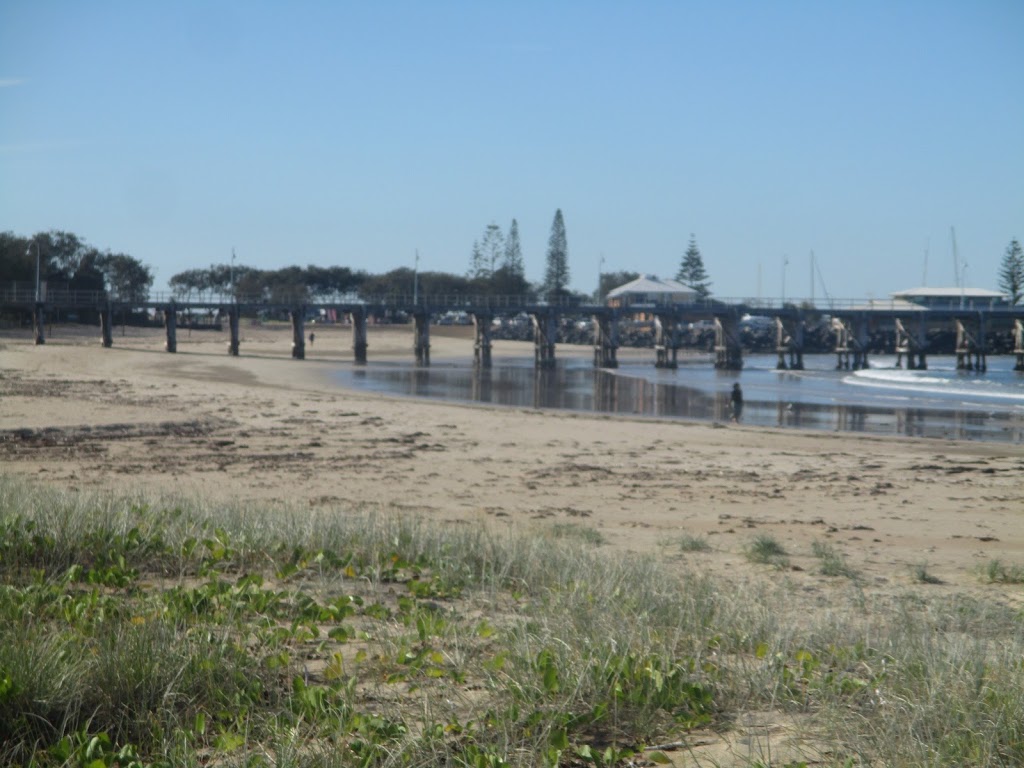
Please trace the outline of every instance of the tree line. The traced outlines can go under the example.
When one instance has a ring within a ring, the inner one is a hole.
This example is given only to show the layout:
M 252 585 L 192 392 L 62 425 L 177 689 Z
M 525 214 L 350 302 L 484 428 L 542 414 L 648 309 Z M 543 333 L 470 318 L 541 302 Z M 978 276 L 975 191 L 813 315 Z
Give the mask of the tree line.
M 494 222 L 486 227 L 481 238 L 472 243 L 469 268 L 464 275 L 435 271 L 420 272 L 404 266 L 378 275 L 344 266 L 289 266 L 272 270 L 256 269 L 233 261 L 175 273 L 168 281 L 173 297 L 184 300 L 201 295 L 230 295 L 273 302 L 293 301 L 297 296 L 312 302 L 345 295 L 379 296 L 420 294 L 425 295 L 525 296 L 538 299 L 575 298 L 584 301 L 595 297 L 569 290 L 569 253 L 564 217 L 560 209 L 555 212 L 548 241 L 543 281 L 533 284 L 527 278 L 517 219 L 512 219 L 507 235 Z M 150 268 L 130 255 L 96 248 L 74 233 L 53 230 L 25 238 L 9 232 L 0 233 L 0 274 L 7 280 L 31 284 L 37 279 L 51 287 L 88 291 L 107 291 L 121 299 L 147 301 L 154 279 Z M 706 273 L 693 237 L 676 276 L 708 296 Z M 613 288 L 640 277 L 638 272 L 601 272 L 598 298 Z
M 131 300 L 144 301 L 148 295 L 153 282 L 153 275 L 149 267 L 128 254 L 98 250 L 73 233 L 55 230 L 39 233 L 28 238 L 18 236 L 11 232 L 0 232 L 0 272 L 4 282 L 11 281 L 35 284 L 36 279 L 49 286 L 86 291 L 108 291 Z
M 569 254 L 564 217 L 560 209 L 555 212 L 548 241 L 543 280 L 537 284 L 528 282 L 517 220 L 513 218 L 506 234 L 492 222 L 472 245 L 468 271 L 463 275 L 434 271 L 420 272 L 404 266 L 378 275 L 344 266 L 290 266 L 272 271 L 228 263 L 178 272 L 168 282 L 176 298 L 185 299 L 200 294 L 234 295 L 273 301 L 293 300 L 298 295 L 314 302 L 342 295 L 382 296 L 393 295 L 511 295 L 539 298 L 574 297 L 586 302 L 591 295 L 569 291 Z M 53 230 L 26 237 L 0 231 L 0 275 L 3 281 L 35 283 L 37 266 L 41 283 L 74 290 L 107 291 L 125 300 L 146 301 L 154 280 L 151 268 L 130 255 L 96 248 L 74 233 Z M 1024 299 L 1024 249 L 1015 237 L 1007 247 L 999 266 L 998 284 L 1015 306 Z M 692 233 L 675 278 L 696 290 L 702 299 L 711 295 L 711 284 L 695 237 Z M 611 290 L 641 276 L 637 271 L 601 271 L 596 299 L 605 296 Z

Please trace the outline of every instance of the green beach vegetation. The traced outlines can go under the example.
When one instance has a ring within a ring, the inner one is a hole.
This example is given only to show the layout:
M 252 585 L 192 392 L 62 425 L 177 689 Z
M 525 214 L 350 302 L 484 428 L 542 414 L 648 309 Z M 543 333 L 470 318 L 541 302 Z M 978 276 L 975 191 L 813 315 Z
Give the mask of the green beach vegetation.
M 692 750 L 697 734 L 727 737 L 750 711 L 801 723 L 804 755 L 784 765 L 987 766 L 1024 764 L 1024 622 L 1019 611 L 988 600 L 915 589 L 873 600 L 854 581 L 840 580 L 829 608 L 809 610 L 778 570 L 779 551 L 758 552 L 768 579 L 740 584 L 666 567 L 657 555 L 609 555 L 600 537 L 542 529 L 531 536 L 467 525 L 428 525 L 405 513 L 266 508 L 80 494 L 43 488 L 0 476 L 0 764 L 34 766 L 473 766 L 620 766 L 699 761 Z M 846 576 L 845 566 L 832 550 L 818 550 L 824 566 Z M 776 766 L 769 745 L 745 764 Z

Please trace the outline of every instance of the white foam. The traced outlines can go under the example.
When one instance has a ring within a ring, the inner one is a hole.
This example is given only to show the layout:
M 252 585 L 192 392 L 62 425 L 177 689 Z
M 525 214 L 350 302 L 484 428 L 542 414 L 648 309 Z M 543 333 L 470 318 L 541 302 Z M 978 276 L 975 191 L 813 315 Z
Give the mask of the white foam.
M 979 379 L 974 381 L 974 386 L 965 387 L 961 381 L 942 377 L 937 370 L 927 371 L 913 371 L 891 368 L 893 369 L 870 369 L 858 371 L 844 378 L 843 382 L 854 386 L 890 389 L 918 394 L 927 394 L 968 398 L 968 402 L 983 399 L 989 400 L 996 399 L 1018 403 L 1024 406 L 1024 393 L 1011 391 L 990 382 Z

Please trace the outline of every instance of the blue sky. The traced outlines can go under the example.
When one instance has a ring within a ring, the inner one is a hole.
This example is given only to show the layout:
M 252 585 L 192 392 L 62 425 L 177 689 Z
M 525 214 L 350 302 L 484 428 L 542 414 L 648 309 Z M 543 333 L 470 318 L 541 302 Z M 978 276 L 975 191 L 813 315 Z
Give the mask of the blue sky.
M 592 291 L 603 268 L 673 276 L 693 232 L 718 297 L 809 297 L 811 251 L 820 271 L 812 294 L 859 298 L 920 286 L 955 286 L 952 227 L 965 283 L 995 289 L 998 265 L 1011 238 L 1024 238 L 1024 7 L 1020 0 L 859 2 L 311 2 L 0 0 L 0 230 L 26 235 L 49 229 L 71 230 L 98 248 L 128 253 L 154 268 L 158 290 L 175 272 L 231 261 L 268 270 L 293 264 L 344 265 L 377 273 L 419 261 L 421 269 L 465 273 L 473 243 L 489 224 L 518 220 L 528 278 L 540 280 L 554 210 L 564 211 L 573 289 Z

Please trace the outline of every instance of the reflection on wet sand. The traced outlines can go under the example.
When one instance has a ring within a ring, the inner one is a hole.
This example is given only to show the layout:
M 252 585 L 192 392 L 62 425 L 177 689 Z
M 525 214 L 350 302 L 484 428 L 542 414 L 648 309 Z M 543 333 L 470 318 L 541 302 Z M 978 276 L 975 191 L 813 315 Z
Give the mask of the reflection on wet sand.
M 710 392 L 673 381 L 652 381 L 586 366 L 561 366 L 553 368 L 536 368 L 530 365 L 508 365 L 484 369 L 462 366 L 423 368 L 401 366 L 361 369 L 351 374 L 351 382 L 361 388 L 403 395 L 542 409 L 554 409 L 704 421 L 728 422 L 730 414 L 729 390 L 725 385 Z M 1019 442 L 1024 438 L 1024 423 L 1004 414 L 946 409 L 899 408 L 800 401 L 781 394 L 777 399 L 746 399 L 742 422 L 746 425 L 961 439 L 974 439 Z

